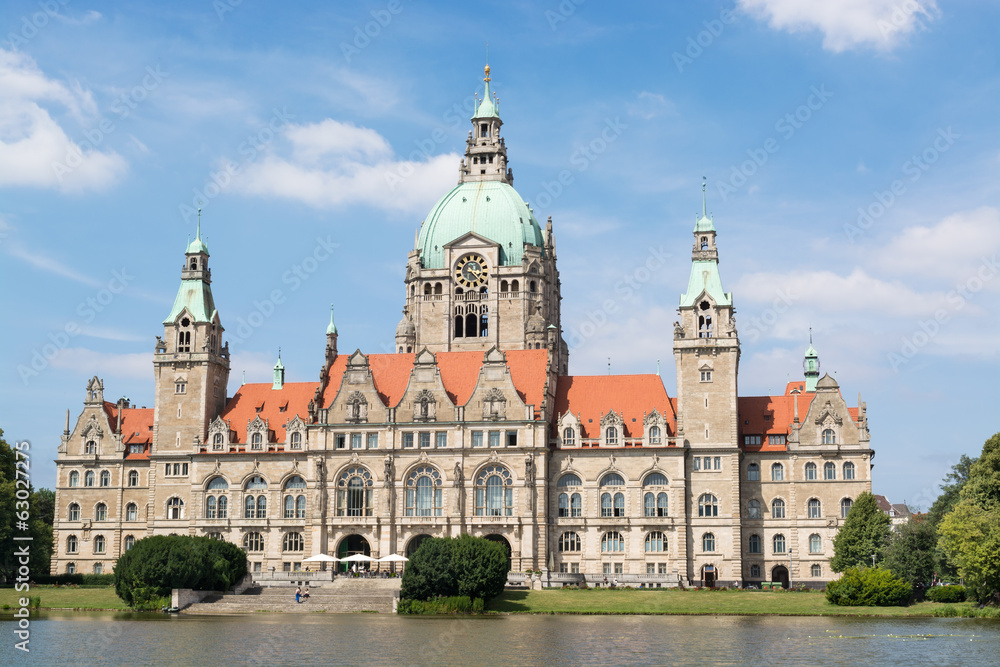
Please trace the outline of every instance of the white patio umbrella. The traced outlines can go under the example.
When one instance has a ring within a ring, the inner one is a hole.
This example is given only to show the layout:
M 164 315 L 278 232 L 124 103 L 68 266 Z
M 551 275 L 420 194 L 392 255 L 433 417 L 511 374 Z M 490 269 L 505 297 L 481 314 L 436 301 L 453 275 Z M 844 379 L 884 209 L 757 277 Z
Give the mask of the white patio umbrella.
M 304 558 L 303 562 L 335 562 L 339 559 L 333 557 L 326 554 L 318 554 L 305 559 Z
M 391 554 L 384 557 L 378 559 L 378 562 L 403 562 L 408 561 L 408 558 L 397 554 Z
M 369 556 L 362 554 L 355 554 L 338 560 L 342 562 L 372 562 L 377 560 Z

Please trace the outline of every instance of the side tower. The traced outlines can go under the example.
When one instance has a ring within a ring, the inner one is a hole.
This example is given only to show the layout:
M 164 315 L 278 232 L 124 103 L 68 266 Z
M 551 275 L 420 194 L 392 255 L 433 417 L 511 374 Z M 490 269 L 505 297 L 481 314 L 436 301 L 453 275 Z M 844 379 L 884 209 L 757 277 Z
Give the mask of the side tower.
M 681 319 L 675 324 L 674 351 L 677 373 L 677 433 L 687 452 L 688 497 L 687 501 L 689 561 L 689 578 L 707 583 L 737 581 L 741 579 L 740 548 L 741 542 L 740 519 L 737 381 L 740 347 L 735 325 L 732 294 L 724 291 L 719 272 L 715 226 L 707 213 L 703 183 L 703 214 L 695 225 L 691 272 L 687 291 L 681 295 L 678 311 Z
M 153 454 L 189 454 L 195 441 L 204 442 L 208 424 L 224 410 L 230 366 L 228 344 L 222 345 L 223 328 L 212 295 L 208 248 L 200 238 L 200 219 L 197 236 L 187 247 L 181 274 L 181 283 L 171 311 L 163 322 L 164 336 L 158 339 L 153 361 L 155 382 L 155 413 Z
M 494 346 L 502 350 L 553 349 L 555 369 L 566 372 L 568 350 L 562 339 L 560 320 L 560 285 L 551 219 L 543 231 L 531 208 L 514 189 L 505 143 L 500 134 L 502 123 L 498 110 L 499 100 L 491 90 L 490 66 L 485 67 L 484 94 L 473 115 L 464 158 L 459 164 L 459 183 L 439 200 L 422 223 L 413 250 L 409 253 L 405 280 L 406 300 L 402 318 L 396 330 L 396 351 L 417 353 L 425 347 L 433 352 L 469 350 L 487 351 Z M 555 341 L 550 345 L 549 326 L 556 327 Z

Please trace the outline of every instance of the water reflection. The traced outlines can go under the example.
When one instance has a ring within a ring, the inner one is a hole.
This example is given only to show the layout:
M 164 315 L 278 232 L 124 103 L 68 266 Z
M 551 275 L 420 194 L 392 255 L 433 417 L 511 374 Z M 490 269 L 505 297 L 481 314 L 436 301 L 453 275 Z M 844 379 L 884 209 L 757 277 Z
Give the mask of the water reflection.
M 631 616 L 526 616 L 459 618 L 396 617 L 388 615 L 267 615 L 232 617 L 203 617 L 95 613 L 91 614 L 52 614 L 32 622 L 30 663 L 60 665 L 119 664 L 184 665 L 240 664 L 445 665 L 667 665 L 886 665 L 994 664 L 1000 648 L 1000 622 L 982 619 L 894 619 L 794 617 Z M 0 664 L 25 664 L 25 656 L 6 641 L 0 650 Z M 11 636 L 9 620 L 2 623 L 4 636 Z

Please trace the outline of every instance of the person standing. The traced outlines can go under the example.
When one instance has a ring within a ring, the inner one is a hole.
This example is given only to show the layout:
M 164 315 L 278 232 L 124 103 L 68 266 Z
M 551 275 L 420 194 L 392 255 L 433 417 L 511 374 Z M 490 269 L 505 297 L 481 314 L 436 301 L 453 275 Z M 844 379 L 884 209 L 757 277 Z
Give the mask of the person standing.
M 301 593 L 301 588 L 297 587 L 295 593 L 296 604 L 300 603 Z

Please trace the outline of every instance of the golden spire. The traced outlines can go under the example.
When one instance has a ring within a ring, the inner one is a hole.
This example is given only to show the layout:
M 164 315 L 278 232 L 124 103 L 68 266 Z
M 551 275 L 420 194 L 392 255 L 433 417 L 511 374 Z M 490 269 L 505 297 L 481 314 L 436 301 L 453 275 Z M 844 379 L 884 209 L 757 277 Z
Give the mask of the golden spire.
M 488 64 L 485 66 L 484 73 L 485 73 L 484 80 L 485 82 L 489 82 L 491 81 L 490 74 L 490 67 Z

